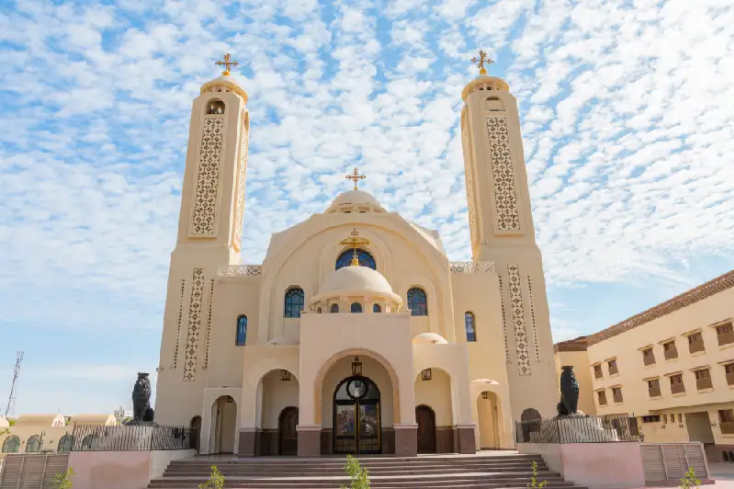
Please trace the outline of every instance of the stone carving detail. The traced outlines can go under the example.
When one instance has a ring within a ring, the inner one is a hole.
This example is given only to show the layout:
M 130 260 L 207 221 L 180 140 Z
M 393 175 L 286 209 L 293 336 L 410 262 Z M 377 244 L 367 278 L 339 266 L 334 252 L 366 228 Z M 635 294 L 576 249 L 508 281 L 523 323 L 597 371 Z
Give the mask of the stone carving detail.
M 535 314 L 534 309 L 534 303 L 531 278 L 528 274 L 527 279 L 528 289 L 530 305 L 531 321 L 531 325 L 534 342 L 535 361 L 540 363 L 540 352 L 536 322 Z
M 208 309 L 207 328 L 206 335 L 205 354 L 202 367 L 205 371 L 208 367 L 210 344 L 211 327 L 213 310 L 214 289 L 215 281 L 212 279 L 210 282 L 209 302 Z
M 502 277 L 498 278 L 499 283 L 500 301 L 501 307 L 502 323 L 503 337 L 504 341 L 505 363 L 510 365 L 512 362 L 510 355 L 508 343 L 508 338 L 506 317 L 506 313 L 504 300 L 503 285 Z
M 248 128 L 246 125 L 246 118 L 243 118 L 242 122 L 240 139 L 238 165 L 236 213 L 235 217 L 233 246 L 237 252 L 241 250 L 243 220 L 245 203 L 245 186 L 247 165 L 248 147 Z
M 204 121 L 194 193 L 194 200 L 189 231 L 189 237 L 216 237 L 217 211 L 218 190 L 221 170 L 221 155 L 223 144 L 223 133 L 224 119 L 220 117 L 206 117 Z
M 492 162 L 491 166 L 492 170 L 494 186 L 494 194 L 497 220 L 496 224 L 498 232 L 514 232 L 521 231 L 514 170 L 511 153 L 507 122 L 505 117 L 487 117 L 486 121 Z
M 478 233 L 474 199 L 474 183 L 472 169 L 471 149 L 469 146 L 468 135 L 466 130 L 462 130 L 462 140 L 465 164 L 465 175 L 468 209 L 469 224 L 471 237 L 471 241 L 475 243 L 478 241 Z
M 494 262 L 486 261 L 481 262 L 450 262 L 450 269 L 452 274 L 461 273 L 482 273 L 495 272 L 495 267 Z
M 188 332 L 185 350 L 184 377 L 184 381 L 194 381 L 196 377 L 196 369 L 198 361 L 199 335 L 201 322 L 202 304 L 204 285 L 204 270 L 201 268 L 194 268 L 192 282 L 191 298 L 189 306 L 188 325 Z
M 174 350 L 172 369 L 176 369 L 179 352 L 180 336 L 182 320 L 183 308 L 184 295 L 185 287 L 185 281 L 183 278 L 181 281 L 181 290 L 179 304 L 179 310 L 177 322 L 177 327 Z
M 514 333 L 519 374 L 523 376 L 531 375 L 528 347 L 527 335 L 525 325 L 525 313 L 522 295 L 520 271 L 518 265 L 508 265 L 508 284 L 510 291 L 510 299 L 512 310 L 512 319 L 514 327 Z
M 262 272 L 262 265 L 235 265 L 233 266 L 228 266 L 220 267 L 218 271 L 218 276 L 228 276 L 232 277 L 237 276 L 261 276 Z

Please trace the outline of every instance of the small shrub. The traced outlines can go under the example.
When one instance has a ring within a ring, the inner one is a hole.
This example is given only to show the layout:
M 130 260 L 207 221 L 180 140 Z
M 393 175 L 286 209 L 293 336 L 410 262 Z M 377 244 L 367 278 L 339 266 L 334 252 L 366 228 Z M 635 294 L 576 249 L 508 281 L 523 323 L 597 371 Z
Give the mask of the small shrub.
M 537 462 L 533 461 L 531 465 L 532 474 L 531 483 L 526 487 L 531 488 L 542 489 L 547 485 L 548 481 L 545 480 L 539 483 L 537 480 L 538 472 L 537 470 L 538 466 Z
M 219 471 L 217 466 L 211 466 L 211 470 L 210 479 L 206 482 L 198 486 L 201 489 L 224 489 L 225 478 L 221 472 Z
M 344 467 L 345 471 L 349 475 L 351 480 L 349 488 L 342 486 L 341 489 L 370 489 L 369 473 L 366 468 L 362 468 L 358 460 L 348 455 L 346 463 Z
M 690 466 L 689 469 L 684 476 L 680 481 L 679 487 L 682 489 L 689 489 L 693 487 L 697 488 L 702 482 L 696 478 L 695 470 Z
M 75 475 L 73 468 L 69 467 L 65 473 L 58 473 L 53 476 L 52 483 L 55 489 L 72 489 L 73 485 L 72 479 Z

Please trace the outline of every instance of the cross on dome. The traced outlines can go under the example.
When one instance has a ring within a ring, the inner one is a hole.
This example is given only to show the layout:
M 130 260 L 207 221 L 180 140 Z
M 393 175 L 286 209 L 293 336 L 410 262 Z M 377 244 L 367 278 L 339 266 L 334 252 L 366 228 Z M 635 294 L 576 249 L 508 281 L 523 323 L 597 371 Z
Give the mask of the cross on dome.
M 352 174 L 347 175 L 345 179 L 352 180 L 354 183 L 354 190 L 358 190 L 358 186 L 357 184 L 359 180 L 363 180 L 367 177 L 364 174 L 360 175 L 357 167 L 356 166 L 353 170 Z
M 357 250 L 359 246 L 365 246 L 370 244 L 369 240 L 365 238 L 359 237 L 359 233 L 355 227 L 350 234 L 352 237 L 341 240 L 339 244 L 348 246 L 353 247 L 353 256 L 350 265 L 353 266 L 360 266 L 358 257 Z
M 225 66 L 225 71 L 223 71 L 223 75 L 227 76 L 230 75 L 230 67 L 235 67 L 240 64 L 236 61 L 230 61 L 231 57 L 230 53 L 226 53 L 224 56 L 224 61 L 219 60 L 214 63 L 218 66 Z
M 485 67 L 485 62 L 488 66 L 494 63 L 494 61 L 488 57 L 487 53 L 480 49 L 479 52 L 479 56 L 472 58 L 471 62 L 476 64 L 479 69 L 481 75 L 486 75 L 487 71 Z

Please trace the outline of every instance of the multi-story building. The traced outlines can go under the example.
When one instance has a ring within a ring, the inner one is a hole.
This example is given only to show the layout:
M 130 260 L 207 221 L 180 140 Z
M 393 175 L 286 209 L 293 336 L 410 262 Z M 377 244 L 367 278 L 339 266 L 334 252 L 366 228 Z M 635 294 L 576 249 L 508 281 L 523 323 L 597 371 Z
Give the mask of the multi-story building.
M 638 427 L 645 441 L 659 442 L 699 441 L 704 443 L 710 460 L 734 460 L 734 270 L 639 314 L 588 337 L 557 344 L 557 361 L 573 365 L 581 386 L 582 398 L 580 405 L 595 403 L 597 415 L 612 417 L 627 416 L 636 418 Z M 571 364 L 565 351 L 573 342 L 574 356 L 583 358 L 584 341 L 588 366 L 586 372 L 581 366 L 583 359 L 575 358 Z M 587 374 L 591 377 L 592 389 L 584 389 L 584 381 Z

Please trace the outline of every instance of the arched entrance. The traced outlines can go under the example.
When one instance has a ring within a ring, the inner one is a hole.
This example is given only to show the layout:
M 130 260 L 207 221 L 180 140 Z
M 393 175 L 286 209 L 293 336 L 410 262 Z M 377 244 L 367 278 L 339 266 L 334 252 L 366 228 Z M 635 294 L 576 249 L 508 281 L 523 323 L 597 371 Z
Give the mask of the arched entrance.
M 298 441 L 298 437 L 296 429 L 298 422 L 298 408 L 296 407 L 290 406 L 283 409 L 280 414 L 278 427 L 279 439 L 279 455 L 297 455 Z
M 532 433 L 540 431 L 541 423 L 541 416 L 539 412 L 531 407 L 523 411 L 521 415 L 522 433 L 522 442 L 527 443 L 531 442 Z
M 373 454 L 382 452 L 381 430 L 380 390 L 374 382 L 365 376 L 353 376 L 345 379 L 338 385 L 334 393 L 333 412 L 333 428 L 334 432 L 333 453 L 338 454 Z
M 198 452 L 200 448 L 199 443 L 201 432 L 201 428 L 202 420 L 201 416 L 196 415 L 192 418 L 190 422 L 190 447 L 194 449 Z
M 216 399 L 212 406 L 212 416 L 213 424 L 214 444 L 212 453 L 234 453 L 234 442 L 236 427 L 237 405 L 233 397 L 225 395 Z
M 500 449 L 499 415 L 499 399 L 495 393 L 490 391 L 482 391 L 477 400 L 477 421 L 479 433 L 479 449 Z
M 436 429 L 435 412 L 428 406 L 424 405 L 416 406 L 416 421 L 418 426 L 417 431 L 417 447 L 418 453 L 436 453 Z

